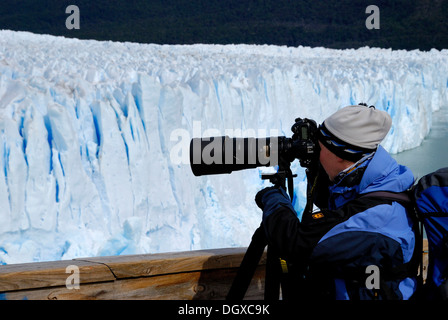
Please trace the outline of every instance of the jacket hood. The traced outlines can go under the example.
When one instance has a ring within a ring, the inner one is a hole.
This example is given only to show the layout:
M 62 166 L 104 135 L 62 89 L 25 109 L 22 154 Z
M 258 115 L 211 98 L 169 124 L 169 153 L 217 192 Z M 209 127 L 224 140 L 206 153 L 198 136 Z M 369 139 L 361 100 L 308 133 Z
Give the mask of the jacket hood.
M 382 146 L 379 146 L 374 156 L 367 167 L 361 180 L 359 187 L 359 193 L 362 194 L 370 192 L 379 191 L 402 192 L 406 190 L 412 186 L 414 182 L 414 177 L 412 171 L 407 167 L 397 163 Z
M 335 185 L 330 186 L 329 208 L 335 209 L 347 202 L 357 197 L 358 194 L 363 194 L 378 191 L 403 192 L 412 186 L 414 182 L 414 176 L 410 169 L 397 163 L 382 146 L 379 146 L 372 159 L 367 162 L 345 177 Z M 349 182 L 351 179 L 355 184 Z

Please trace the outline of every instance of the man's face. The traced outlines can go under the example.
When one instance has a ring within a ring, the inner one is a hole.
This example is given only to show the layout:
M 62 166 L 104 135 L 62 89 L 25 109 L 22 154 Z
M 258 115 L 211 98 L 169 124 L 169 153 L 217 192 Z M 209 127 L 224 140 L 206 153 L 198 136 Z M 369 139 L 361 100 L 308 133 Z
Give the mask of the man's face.
M 342 159 L 337 156 L 333 153 L 327 148 L 319 141 L 320 149 L 320 162 L 329 177 L 332 182 L 334 179 L 339 173 L 343 168 L 341 170 L 341 161 Z

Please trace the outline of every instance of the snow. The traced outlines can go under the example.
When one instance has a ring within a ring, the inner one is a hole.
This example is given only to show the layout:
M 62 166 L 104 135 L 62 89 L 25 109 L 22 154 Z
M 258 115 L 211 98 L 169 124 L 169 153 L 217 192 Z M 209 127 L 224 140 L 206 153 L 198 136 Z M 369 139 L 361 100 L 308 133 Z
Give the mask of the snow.
M 296 117 L 311 118 L 319 123 L 339 108 L 364 101 L 390 113 L 394 124 L 382 145 L 393 153 L 418 146 L 429 132 L 433 112 L 448 103 L 448 51 L 399 51 L 371 48 L 352 50 L 333 50 L 321 48 L 238 45 L 162 45 L 89 41 L 3 30 L 0 34 L 0 208 L 0 264 L 67 259 L 92 256 L 164 252 L 238 246 L 247 246 L 262 214 L 253 201 L 256 192 L 269 184 L 260 179 L 260 169 L 247 170 L 225 175 L 194 177 L 188 163 L 188 145 L 192 137 L 232 133 L 236 136 L 291 135 L 290 128 Z M 299 211 L 304 205 L 305 180 L 303 171 L 296 160 L 292 168 L 296 171 L 294 207 Z

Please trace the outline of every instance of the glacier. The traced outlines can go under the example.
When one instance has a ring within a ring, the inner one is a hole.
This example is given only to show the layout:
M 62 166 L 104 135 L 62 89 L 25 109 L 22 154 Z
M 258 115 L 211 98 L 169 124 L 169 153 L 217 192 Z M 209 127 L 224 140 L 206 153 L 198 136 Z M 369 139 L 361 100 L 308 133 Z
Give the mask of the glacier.
M 0 29 L 0 264 L 68 259 L 91 256 L 150 253 L 241 246 L 247 246 L 254 231 L 260 225 L 261 213 L 253 201 L 256 192 L 269 184 L 259 178 L 263 169 L 246 170 L 226 175 L 194 177 L 185 156 L 190 138 L 232 132 L 238 135 L 272 133 L 291 136 L 290 128 L 297 117 L 314 119 L 319 123 L 339 108 L 364 101 L 390 113 L 393 120 L 392 128 L 382 144 L 389 152 L 396 153 L 419 145 L 431 128 L 432 112 L 448 104 L 448 50 L 426 52 L 368 48 L 337 50 L 321 48 L 250 45 L 160 45 L 72 39 Z M 296 173 L 294 206 L 298 212 L 304 207 L 306 182 L 303 170 L 295 160 L 291 167 Z

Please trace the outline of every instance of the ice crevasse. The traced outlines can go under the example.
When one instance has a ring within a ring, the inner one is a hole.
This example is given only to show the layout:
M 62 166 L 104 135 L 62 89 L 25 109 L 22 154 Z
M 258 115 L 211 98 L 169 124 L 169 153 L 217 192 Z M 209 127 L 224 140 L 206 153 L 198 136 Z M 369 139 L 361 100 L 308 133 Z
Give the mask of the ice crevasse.
M 162 252 L 238 246 L 246 246 L 262 215 L 253 200 L 257 191 L 267 184 L 260 179 L 258 169 L 235 172 L 230 175 L 194 177 L 187 162 L 179 162 L 180 153 L 171 151 L 189 138 L 210 133 L 240 132 L 257 134 L 277 130 L 280 135 L 291 136 L 290 128 L 296 117 L 310 118 L 320 122 L 339 108 L 360 102 L 371 104 L 391 115 L 394 123 L 382 146 L 393 153 L 418 146 L 431 128 L 432 112 L 448 104 L 448 51 L 395 51 L 388 49 L 367 48 L 339 50 L 321 48 L 242 45 L 164 45 L 106 42 L 74 39 L 3 30 L 0 34 L 0 264 L 64 259 L 91 256 Z M 296 172 L 294 205 L 299 212 L 304 204 L 305 179 L 303 171 L 296 160 L 291 168 Z

